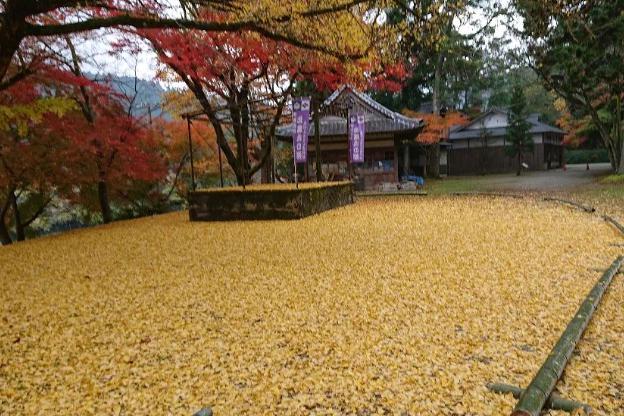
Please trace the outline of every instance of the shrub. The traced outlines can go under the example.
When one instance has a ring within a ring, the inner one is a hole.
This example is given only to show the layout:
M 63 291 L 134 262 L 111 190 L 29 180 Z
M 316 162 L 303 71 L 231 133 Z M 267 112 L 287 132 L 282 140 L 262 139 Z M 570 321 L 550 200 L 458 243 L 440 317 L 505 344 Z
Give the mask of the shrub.
M 597 163 L 608 163 L 609 161 L 608 154 L 606 149 L 574 149 L 572 150 L 566 149 L 564 154 L 566 164 L 574 164 Z

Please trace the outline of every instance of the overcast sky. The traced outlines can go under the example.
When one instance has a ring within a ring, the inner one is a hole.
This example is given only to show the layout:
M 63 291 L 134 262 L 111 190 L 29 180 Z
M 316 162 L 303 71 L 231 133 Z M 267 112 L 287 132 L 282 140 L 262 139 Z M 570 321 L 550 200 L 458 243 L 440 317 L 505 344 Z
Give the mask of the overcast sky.
M 112 53 L 111 44 L 123 34 L 100 30 L 90 40 L 79 47 L 82 56 L 91 56 L 86 66 L 89 72 L 96 73 L 107 73 L 120 75 L 135 76 L 135 71 L 139 78 L 150 80 L 155 79 L 158 66 L 156 55 L 146 47 L 143 52 L 137 54 L 123 53 Z M 472 33 L 480 28 L 485 22 L 483 14 L 477 12 L 472 20 L 458 27 L 459 32 L 465 34 Z M 502 21 L 504 18 L 500 17 L 491 22 L 495 30 L 493 37 L 511 37 Z M 508 4 L 509 0 L 498 1 L 504 7 Z M 518 41 L 514 39 L 511 43 L 517 45 Z

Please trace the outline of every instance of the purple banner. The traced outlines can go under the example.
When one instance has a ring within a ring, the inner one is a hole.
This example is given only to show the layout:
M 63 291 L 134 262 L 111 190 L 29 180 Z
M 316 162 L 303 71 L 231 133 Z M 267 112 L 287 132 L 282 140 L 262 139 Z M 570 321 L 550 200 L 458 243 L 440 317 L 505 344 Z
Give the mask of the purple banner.
M 305 163 L 307 160 L 308 140 L 309 130 L 310 102 L 310 98 L 308 97 L 293 98 L 293 148 L 295 163 Z
M 364 162 L 365 120 L 364 114 L 352 114 L 350 117 L 349 146 L 349 153 L 352 163 L 359 163 Z

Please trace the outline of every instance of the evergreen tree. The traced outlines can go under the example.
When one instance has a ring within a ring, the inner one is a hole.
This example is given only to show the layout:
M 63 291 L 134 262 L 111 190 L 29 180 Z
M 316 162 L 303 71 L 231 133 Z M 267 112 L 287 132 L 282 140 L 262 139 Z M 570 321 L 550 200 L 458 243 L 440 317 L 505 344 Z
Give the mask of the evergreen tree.
M 614 173 L 624 173 L 624 140 L 620 123 L 619 102 L 624 94 L 624 78 L 622 74 L 624 27 L 624 0 L 594 1 L 563 0 L 559 1 L 527 0 L 514 0 L 513 2 L 523 19 L 523 29 L 520 33 L 526 44 L 529 59 L 548 89 L 554 91 L 565 100 L 568 106 L 579 119 L 587 115 L 600 136 L 609 156 Z
M 515 85 L 512 91 L 510 110 L 508 116 L 508 127 L 507 140 L 509 144 L 506 149 L 507 153 L 511 158 L 516 157 L 518 162 L 517 175 L 521 174 L 524 152 L 533 152 L 533 141 L 529 132 L 530 126 L 527 120 L 526 107 L 526 99 L 521 85 Z

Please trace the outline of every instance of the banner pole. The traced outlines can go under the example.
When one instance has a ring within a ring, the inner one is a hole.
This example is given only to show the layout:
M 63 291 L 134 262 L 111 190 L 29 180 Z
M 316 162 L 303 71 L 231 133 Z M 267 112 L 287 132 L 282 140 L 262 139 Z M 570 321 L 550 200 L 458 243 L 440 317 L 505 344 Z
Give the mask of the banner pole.
M 190 156 L 191 174 L 191 187 L 193 191 L 194 191 L 196 187 L 195 178 L 194 162 L 193 153 L 192 137 L 191 128 L 191 120 L 190 116 L 187 116 L 188 139 L 188 143 Z
M 296 187 L 298 190 L 298 180 L 297 169 L 297 165 L 296 158 L 294 158 L 294 174 Z

